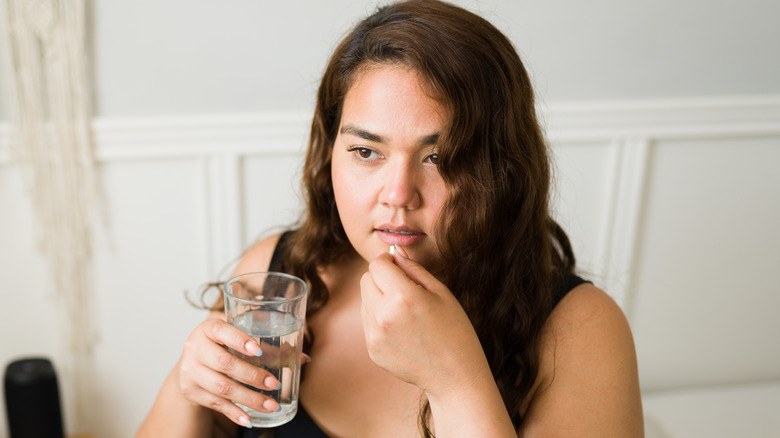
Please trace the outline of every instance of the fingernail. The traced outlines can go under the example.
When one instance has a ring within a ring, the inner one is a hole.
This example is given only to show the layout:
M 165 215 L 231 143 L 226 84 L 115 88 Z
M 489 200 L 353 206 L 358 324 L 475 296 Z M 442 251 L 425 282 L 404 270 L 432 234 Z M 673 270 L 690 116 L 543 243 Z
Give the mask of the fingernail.
M 263 402 L 263 406 L 266 410 L 271 411 L 278 412 L 281 408 L 281 406 L 274 401 L 272 400 L 266 400 Z
M 262 356 L 263 353 L 260 347 L 256 342 L 252 341 L 247 341 L 245 345 L 245 347 L 246 351 L 255 356 L 258 357 Z
M 302 359 L 302 364 L 308 363 L 311 362 L 311 357 L 307 354 L 303 353 L 302 355 L 303 361 Z
M 410 258 L 408 256 L 408 255 L 403 247 L 399 246 L 396 243 L 396 252 L 402 257 L 406 259 Z
M 269 376 L 264 379 L 264 384 L 267 388 L 276 389 L 280 389 L 281 387 L 281 382 L 280 382 L 275 378 L 271 376 Z
M 245 427 L 251 429 L 252 427 L 251 421 L 250 421 L 249 417 L 245 416 L 243 416 L 239 418 L 239 422 Z

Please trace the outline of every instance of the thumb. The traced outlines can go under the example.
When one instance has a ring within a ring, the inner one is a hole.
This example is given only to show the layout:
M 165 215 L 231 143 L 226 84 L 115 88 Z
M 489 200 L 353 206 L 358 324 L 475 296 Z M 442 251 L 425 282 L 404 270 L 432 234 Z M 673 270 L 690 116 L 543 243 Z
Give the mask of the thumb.
M 394 264 L 400 268 L 408 278 L 425 289 L 432 292 L 439 289 L 437 286 L 441 284 L 437 278 L 421 265 L 410 259 L 404 248 L 398 245 L 391 245 L 390 252 L 393 258 Z

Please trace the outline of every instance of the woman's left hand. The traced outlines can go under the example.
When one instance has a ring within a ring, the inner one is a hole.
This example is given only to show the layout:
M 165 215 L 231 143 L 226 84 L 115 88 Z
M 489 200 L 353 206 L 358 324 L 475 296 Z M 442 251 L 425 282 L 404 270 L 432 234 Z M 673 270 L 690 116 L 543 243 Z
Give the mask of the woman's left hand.
M 406 257 L 404 250 L 400 248 L 394 255 L 383 253 L 370 263 L 368 272 L 361 278 L 362 308 L 362 317 L 366 343 L 370 358 L 377 364 L 398 378 L 419 387 L 430 395 L 442 395 L 455 393 L 492 375 L 480 343 L 472 325 L 464 310 L 448 288 L 423 267 Z

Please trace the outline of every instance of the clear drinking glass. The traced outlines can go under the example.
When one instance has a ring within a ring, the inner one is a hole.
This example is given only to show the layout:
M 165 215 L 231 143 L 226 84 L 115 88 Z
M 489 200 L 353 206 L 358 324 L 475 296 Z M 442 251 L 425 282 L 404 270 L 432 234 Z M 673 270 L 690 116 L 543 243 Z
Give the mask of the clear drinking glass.
M 253 337 L 258 343 L 262 351 L 261 356 L 247 356 L 231 349 L 232 353 L 252 364 L 268 371 L 277 378 L 281 385 L 277 390 L 266 391 L 251 387 L 249 388 L 267 395 L 279 403 L 280 409 L 272 413 L 259 412 L 245 406 L 238 404 L 249 416 L 253 427 L 275 427 L 290 421 L 297 413 L 304 325 L 308 287 L 304 281 L 294 276 L 276 272 L 255 272 L 240 275 L 230 279 L 223 285 L 223 292 L 227 322 Z

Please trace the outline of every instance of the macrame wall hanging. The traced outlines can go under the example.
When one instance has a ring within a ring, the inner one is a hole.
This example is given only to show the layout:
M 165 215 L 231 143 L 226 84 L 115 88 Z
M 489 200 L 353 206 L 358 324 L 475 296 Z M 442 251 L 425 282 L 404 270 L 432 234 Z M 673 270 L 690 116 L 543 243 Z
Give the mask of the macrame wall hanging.
M 92 324 L 95 319 L 90 307 L 93 287 L 90 269 L 92 245 L 91 231 L 98 199 L 96 163 L 90 129 L 85 42 L 85 0 L 1 0 L 5 7 L 7 52 L 12 76 L 12 156 L 22 167 L 33 208 L 39 222 L 39 246 L 47 261 L 55 289 L 58 308 L 62 309 L 61 322 L 66 343 L 64 363 L 60 364 L 65 401 L 73 403 L 73 416 L 69 429 L 83 429 L 89 427 L 87 418 L 93 347 L 96 340 L 96 332 Z

